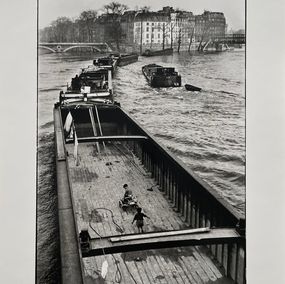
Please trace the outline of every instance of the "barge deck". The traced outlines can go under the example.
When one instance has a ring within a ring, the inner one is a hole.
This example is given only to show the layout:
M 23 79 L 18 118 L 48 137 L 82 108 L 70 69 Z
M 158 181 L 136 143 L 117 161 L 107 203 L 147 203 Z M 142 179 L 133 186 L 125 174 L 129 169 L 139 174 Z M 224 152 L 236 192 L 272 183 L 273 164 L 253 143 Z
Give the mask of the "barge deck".
M 118 204 L 124 193 L 123 184 L 128 183 L 143 210 L 151 219 L 147 220 L 145 227 L 146 232 L 154 232 L 185 229 L 189 227 L 177 212 L 173 209 L 173 205 L 163 195 L 155 181 L 127 146 L 120 142 L 107 142 L 99 155 L 95 142 L 84 142 L 79 144 L 77 163 L 73 155 L 73 144 L 66 144 L 66 149 L 68 153 L 69 176 L 72 186 L 71 186 L 74 209 L 78 231 L 88 228 L 91 238 L 114 236 L 121 234 L 138 234 L 136 226 L 131 224 L 135 212 L 129 211 L 123 211 Z M 192 246 L 139 251 L 113 254 L 83 258 L 83 264 L 85 277 L 95 279 L 96 283 L 112 283 L 121 272 L 121 283 L 212 283 L 218 280 L 224 283 L 234 283 L 224 275 L 223 269 L 210 257 L 210 252 L 206 247 Z M 108 272 L 104 282 L 100 282 L 100 270 L 104 260 L 108 260 Z
M 59 103 L 55 104 L 54 110 L 58 203 L 62 283 L 74 284 L 85 283 L 235 283 L 242 284 L 246 283 L 245 266 L 245 217 L 239 214 L 209 186 L 157 141 L 120 107 L 118 103 L 113 101 L 113 95 L 111 69 L 103 72 L 108 72 L 107 98 L 103 99 L 100 92 L 90 93 L 86 87 L 83 93 L 61 92 Z M 145 233 L 139 235 L 137 227 L 132 224 L 136 208 L 121 209 L 120 201 L 123 197 L 125 183 L 128 184 L 139 205 L 149 217 L 145 225 Z

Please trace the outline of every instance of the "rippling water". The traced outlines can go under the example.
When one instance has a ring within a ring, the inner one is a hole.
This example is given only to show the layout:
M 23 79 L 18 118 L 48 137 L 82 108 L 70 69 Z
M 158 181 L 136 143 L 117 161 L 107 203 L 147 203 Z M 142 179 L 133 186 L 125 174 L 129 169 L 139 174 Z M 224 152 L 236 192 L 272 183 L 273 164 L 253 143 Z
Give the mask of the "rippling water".
M 191 55 L 185 53 L 149 58 L 140 57 L 138 62 L 118 69 L 114 81 L 114 91 L 123 108 L 127 111 L 147 130 L 225 198 L 239 211 L 244 211 L 245 186 L 245 51 L 237 50 L 235 51 L 213 54 L 203 54 Z M 59 274 L 57 214 L 56 209 L 55 168 L 53 142 L 53 105 L 58 99 L 59 90 L 83 67 L 91 64 L 94 56 L 90 55 L 46 54 L 39 57 L 38 130 L 38 198 L 37 277 L 39 283 L 56 283 Z M 183 87 L 154 89 L 147 85 L 146 81 L 141 71 L 141 66 L 154 62 L 164 66 L 175 67 L 182 76 L 182 84 L 188 83 L 201 87 L 201 92 L 187 92 Z

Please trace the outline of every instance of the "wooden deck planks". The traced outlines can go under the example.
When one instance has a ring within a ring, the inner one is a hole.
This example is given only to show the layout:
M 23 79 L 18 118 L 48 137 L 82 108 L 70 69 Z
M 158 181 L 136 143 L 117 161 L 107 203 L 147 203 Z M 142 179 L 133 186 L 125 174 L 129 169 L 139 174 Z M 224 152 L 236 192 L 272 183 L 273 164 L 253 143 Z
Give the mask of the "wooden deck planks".
M 150 255 L 147 259 L 147 260 L 149 263 L 151 268 L 154 272 L 156 276 L 155 275 L 155 279 L 159 282 L 157 283 L 170 283 L 166 281 L 168 280 L 167 279 L 164 273 L 161 269 L 161 268 L 158 263 L 156 257 L 155 259 L 154 255 Z
M 183 272 L 187 278 L 188 280 L 189 281 L 185 283 L 197 284 L 199 282 L 195 281 L 195 280 L 193 276 L 192 277 L 193 270 L 191 273 L 191 270 L 188 265 L 188 268 L 187 266 L 181 258 L 179 258 L 178 262 L 181 267 L 183 271 Z
M 211 269 L 207 264 L 206 262 L 206 266 L 204 260 L 198 252 L 193 252 L 193 254 L 199 264 L 203 270 L 206 274 L 209 279 L 213 281 L 216 281 L 217 279 L 215 275 Z
M 143 261 L 143 265 L 146 272 L 147 273 L 151 283 L 158 283 L 162 282 L 158 279 L 158 274 L 154 271 L 154 267 L 152 266 L 150 262 L 149 257 L 148 257 Z M 159 273 L 161 272 L 157 272 Z
M 124 193 L 123 184 L 128 183 L 143 210 L 151 219 L 145 221 L 145 231 L 149 232 L 165 230 L 174 230 L 188 228 L 177 213 L 172 210 L 170 203 L 158 188 L 155 182 L 140 164 L 138 160 L 117 142 L 115 147 L 112 143 L 106 143 L 106 150 L 100 147 L 102 155 L 98 155 L 95 143 L 81 143 L 78 148 L 79 166 L 75 166 L 75 160 L 73 156 L 73 144 L 67 145 L 69 170 L 78 228 L 79 232 L 83 228 L 88 228 L 91 237 L 97 237 L 96 233 L 89 227 L 89 221 L 94 229 L 102 236 L 116 235 L 120 233 L 111 216 L 111 212 L 100 208 L 112 209 L 114 221 L 123 229 L 125 234 L 137 233 L 137 227 L 131 224 L 135 212 L 129 211 L 125 212 L 119 208 L 118 203 Z M 178 248 L 150 251 L 145 252 L 145 257 L 140 261 L 134 261 L 137 252 L 122 254 L 114 254 L 122 275 L 122 283 L 134 283 L 131 274 L 138 283 L 208 283 L 224 277 L 208 255 L 195 247 L 182 249 Z M 113 281 L 117 268 L 112 255 L 84 258 L 85 273 L 97 280 L 104 258 L 108 261 L 108 272 L 106 277 L 107 283 Z M 132 255 L 133 258 L 124 259 L 126 255 Z M 173 259 L 172 255 L 178 255 L 177 260 Z M 149 187 L 153 187 L 153 191 L 147 191 Z M 159 251 L 163 251 L 162 256 Z
M 141 261 L 134 261 L 134 263 L 139 274 L 142 280 L 142 283 L 149 284 L 151 284 L 151 281 L 149 279 L 148 274 L 145 270 L 143 264 L 142 265 Z
M 178 278 L 180 278 L 179 275 L 178 276 L 175 267 L 174 269 L 173 263 L 172 261 L 168 261 L 168 263 L 164 260 L 163 256 L 159 255 L 156 255 L 155 257 L 161 269 L 167 277 L 168 281 L 167 283 L 176 283 L 181 284 L 181 279 Z

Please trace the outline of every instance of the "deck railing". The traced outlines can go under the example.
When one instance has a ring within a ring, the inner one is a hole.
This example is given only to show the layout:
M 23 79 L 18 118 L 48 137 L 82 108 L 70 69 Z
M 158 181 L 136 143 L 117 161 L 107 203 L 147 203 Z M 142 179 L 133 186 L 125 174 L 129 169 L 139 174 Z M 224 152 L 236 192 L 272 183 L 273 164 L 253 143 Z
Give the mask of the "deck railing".
M 134 133 L 147 136 L 149 139 L 145 141 L 130 141 L 126 142 L 128 146 L 140 160 L 146 171 L 150 173 L 159 186 L 160 190 L 170 202 L 186 223 L 193 228 L 206 227 L 225 227 L 236 228 L 244 236 L 245 222 L 244 216 L 240 214 L 229 204 L 212 188 L 195 174 L 181 162 L 164 147 L 157 143 L 154 138 L 131 119 L 128 119 L 127 113 L 127 123 L 124 129 L 126 136 Z M 245 276 L 245 251 L 246 253 L 245 240 L 235 243 L 231 243 L 210 245 L 209 248 L 216 259 L 223 267 L 227 276 L 233 279 L 236 283 L 241 284 L 246 283 Z

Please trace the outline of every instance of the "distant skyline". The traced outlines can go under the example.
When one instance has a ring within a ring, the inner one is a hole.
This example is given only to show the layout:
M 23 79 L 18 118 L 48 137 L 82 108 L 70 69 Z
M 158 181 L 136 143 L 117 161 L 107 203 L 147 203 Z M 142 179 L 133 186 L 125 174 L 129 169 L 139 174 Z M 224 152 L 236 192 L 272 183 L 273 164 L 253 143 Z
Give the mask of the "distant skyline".
M 151 10 L 156 11 L 165 6 L 169 6 L 193 12 L 193 15 L 202 14 L 204 10 L 207 10 L 215 12 L 223 12 L 226 18 L 228 29 L 232 29 L 236 30 L 241 29 L 245 29 L 245 0 L 198 0 L 200 1 L 186 0 L 146 0 L 142 1 L 138 0 L 118 0 L 117 2 L 127 5 L 130 10 L 134 9 L 135 7 L 150 6 Z M 71 18 L 77 18 L 83 10 L 101 10 L 104 5 L 108 4 L 113 1 L 99 0 L 39 0 L 39 27 L 40 29 L 50 25 L 52 21 L 56 20 L 59 17 L 65 16 Z

